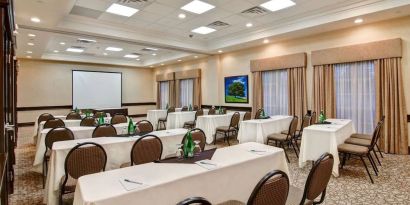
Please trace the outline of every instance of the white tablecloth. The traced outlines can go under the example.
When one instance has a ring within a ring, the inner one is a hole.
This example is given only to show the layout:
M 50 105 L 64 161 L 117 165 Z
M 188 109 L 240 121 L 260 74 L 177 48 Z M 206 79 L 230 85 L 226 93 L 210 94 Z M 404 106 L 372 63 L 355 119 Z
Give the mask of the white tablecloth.
M 288 173 L 288 167 L 283 150 L 278 148 L 257 143 L 245 143 L 243 144 L 217 149 L 211 161 L 219 166 L 215 169 L 211 171 L 195 164 L 150 163 L 81 177 L 78 181 L 75 193 L 74 205 L 128 205 L 132 203 L 136 204 L 151 205 L 174 205 L 184 199 L 193 196 L 201 196 L 207 198 L 211 203 L 215 204 L 230 200 L 238 200 L 243 202 L 247 201 L 252 191 L 261 178 L 269 172 L 273 170 L 281 170 Z M 127 178 L 144 183 L 146 185 L 127 192 L 120 182 L 120 178 Z M 251 149 L 265 150 L 267 152 L 264 156 L 249 152 Z
M 185 122 L 190 121 L 194 121 L 195 119 L 195 117 L 196 111 L 187 111 L 183 112 L 179 112 L 169 113 L 168 116 L 166 124 L 166 129 L 169 129 L 182 128 Z
M 122 164 L 130 162 L 130 152 L 134 143 L 140 136 L 136 136 L 134 137 L 105 137 L 99 138 L 83 139 L 54 143 L 50 160 L 44 198 L 44 202 L 50 205 L 58 204 L 58 194 L 60 179 L 65 175 L 64 168 L 65 158 L 70 150 L 79 143 L 84 142 L 94 142 L 100 144 L 106 152 L 107 158 L 106 170 L 111 170 L 119 168 Z M 187 131 L 186 129 L 176 129 L 172 130 L 155 131 L 150 134 L 158 136 L 161 140 L 163 144 L 163 151 L 162 158 L 176 153 L 177 147 L 176 145 L 180 143 Z M 105 184 L 100 182 L 100 185 Z
M 214 135 L 216 131 L 216 128 L 220 126 L 229 126 L 232 116 L 235 112 L 231 112 L 226 114 L 220 115 L 210 115 L 198 116 L 196 124 L 196 127 L 202 129 L 205 133 L 207 140 L 205 141 L 209 144 L 212 143 L 214 139 Z M 242 120 L 245 113 L 246 112 L 239 112 L 241 116 L 241 120 Z
M 37 142 L 37 138 L 40 131 L 39 131 L 38 116 L 35 121 L 33 133 L 33 143 L 36 143 Z M 56 118 L 64 120 L 66 119 L 66 116 L 54 116 L 54 118 Z
M 46 150 L 45 142 L 45 138 L 47 134 L 51 129 L 43 129 L 40 134 L 37 140 L 35 157 L 33 165 L 33 171 L 41 173 L 42 171 L 42 164 L 44 156 L 44 154 Z M 75 140 L 76 139 L 83 139 L 92 138 L 92 134 L 95 128 L 96 127 L 67 127 L 73 132 Z M 117 124 L 113 126 L 116 128 L 117 134 L 127 134 L 128 132 L 128 124 L 126 123 L 120 123 L 122 124 Z
M 245 121 L 241 121 L 238 136 L 239 143 L 252 142 L 256 142 L 260 143 L 265 144 L 267 140 L 267 137 L 269 134 L 278 133 L 289 128 L 290 123 L 292 119 L 292 116 L 271 116 L 271 119 L 257 119 Z
M 155 129 L 156 129 L 159 117 L 160 118 L 165 118 L 166 116 L 167 110 L 148 110 L 147 115 L 147 120 L 150 121 L 154 128 Z M 205 116 L 208 113 L 209 109 L 203 109 Z M 176 108 L 175 111 L 177 112 L 181 112 L 182 108 Z M 173 129 L 168 127 L 167 125 L 167 129 Z
M 328 119 L 327 121 L 333 124 L 320 124 L 312 125 L 308 127 L 304 128 L 302 136 L 299 159 L 299 166 L 302 167 L 305 165 L 308 160 L 317 160 L 323 154 L 327 152 L 333 155 L 334 159 L 333 171 L 333 175 L 338 178 L 339 172 L 338 167 L 340 162 L 337 147 L 341 144 L 355 132 L 354 126 L 351 120 L 335 119 Z

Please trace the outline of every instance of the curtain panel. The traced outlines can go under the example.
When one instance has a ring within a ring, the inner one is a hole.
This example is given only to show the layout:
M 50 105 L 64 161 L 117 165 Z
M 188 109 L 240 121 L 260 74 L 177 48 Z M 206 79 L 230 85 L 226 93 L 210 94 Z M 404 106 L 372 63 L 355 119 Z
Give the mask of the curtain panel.
M 194 70 L 190 70 L 175 72 L 175 92 L 174 90 L 175 96 L 175 106 L 178 107 L 182 106 L 180 101 L 181 95 L 180 88 L 181 82 L 179 81 L 186 79 L 193 79 L 194 83 L 193 84 L 193 105 L 198 105 L 200 108 L 202 104 L 202 98 L 201 73 L 201 69 L 192 69 Z
M 304 67 L 298 67 L 296 68 L 291 68 L 287 69 L 288 77 L 288 97 L 289 107 L 288 105 L 289 113 L 290 115 L 294 115 L 299 116 L 299 120 L 300 124 L 303 118 L 302 118 L 307 112 L 307 99 L 306 76 L 306 68 Z
M 161 105 L 161 85 L 160 87 L 161 82 L 159 81 L 157 81 L 157 93 L 156 104 L 156 108 L 159 109 L 160 109 Z
M 175 73 L 173 72 L 169 73 L 161 74 L 156 75 L 157 87 L 157 95 L 156 106 L 158 109 L 161 108 L 161 90 L 160 85 L 161 87 L 161 82 L 167 81 L 169 84 L 168 91 L 169 89 L 168 98 L 168 102 L 170 107 L 173 106 L 175 106 Z
M 333 65 L 317 65 L 319 66 L 314 66 L 313 71 L 314 72 L 313 76 L 313 111 L 317 112 L 317 118 L 318 118 L 320 112 L 323 110 L 328 118 L 335 118 L 336 116 L 334 84 Z M 313 120 L 317 121 L 317 119 Z
M 262 72 L 260 71 L 256 72 L 253 72 L 252 75 L 253 85 L 252 108 L 252 116 L 256 116 L 255 115 L 258 109 L 263 108 L 263 91 Z

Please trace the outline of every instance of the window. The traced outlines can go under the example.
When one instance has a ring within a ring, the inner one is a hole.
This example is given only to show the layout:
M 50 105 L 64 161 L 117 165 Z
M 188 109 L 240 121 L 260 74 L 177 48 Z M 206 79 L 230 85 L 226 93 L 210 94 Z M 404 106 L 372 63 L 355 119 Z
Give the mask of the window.
M 161 82 L 160 83 L 160 108 L 162 109 L 166 109 L 166 107 L 169 102 L 169 82 L 167 81 L 163 81 Z
M 277 70 L 264 72 L 262 74 L 263 102 L 265 113 L 271 116 L 274 115 L 288 115 L 288 77 L 287 70 Z
M 375 78 L 374 65 L 373 61 L 362 61 L 362 62 L 335 64 L 334 68 L 335 98 L 336 96 L 336 117 L 342 119 L 352 119 L 357 132 L 371 134 L 374 128 L 375 114 L 375 105 L 376 101 L 375 92 Z
M 194 83 L 193 79 L 186 79 L 184 80 L 180 80 L 180 105 L 182 106 L 186 106 L 193 105 L 193 89 Z

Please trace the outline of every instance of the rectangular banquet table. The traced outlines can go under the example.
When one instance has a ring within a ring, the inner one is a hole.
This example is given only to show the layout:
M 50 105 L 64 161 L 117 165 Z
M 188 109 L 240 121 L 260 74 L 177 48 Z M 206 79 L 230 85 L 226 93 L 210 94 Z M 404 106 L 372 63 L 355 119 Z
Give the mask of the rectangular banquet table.
M 182 128 L 185 122 L 190 121 L 194 121 L 195 119 L 195 117 L 196 111 L 186 111 L 182 112 L 177 112 L 169 113 L 168 116 L 166 124 L 166 129 L 169 129 Z
M 167 113 L 167 110 L 165 109 L 158 109 L 154 110 L 148 110 L 147 113 L 147 120 L 150 121 L 154 128 L 155 129 L 156 129 L 159 117 L 160 118 L 165 118 Z M 183 109 L 181 108 L 176 108 L 175 111 L 177 112 L 179 112 Z
M 34 144 L 37 143 L 37 139 L 39 132 L 39 130 L 38 117 L 37 117 L 34 123 L 36 124 L 34 124 L 33 137 L 33 142 Z M 66 116 L 62 115 L 57 115 L 53 117 L 56 118 L 64 120 L 66 119 Z
M 335 177 L 339 177 L 339 172 L 338 167 L 340 162 L 338 152 L 338 145 L 342 144 L 348 138 L 355 132 L 354 126 L 351 120 L 345 119 L 329 119 L 325 121 L 331 122 L 331 124 L 317 124 L 304 128 L 302 136 L 299 159 L 299 167 L 303 167 L 308 160 L 316 161 L 322 155 L 327 152 L 333 155 L 334 159 L 333 171 L 332 172 Z
M 194 196 L 200 196 L 208 199 L 212 204 L 216 204 L 229 200 L 237 200 L 246 202 L 255 186 L 265 174 L 273 170 L 281 170 L 289 174 L 288 168 L 283 149 L 251 142 L 233 146 L 217 149 L 212 157 L 211 162 L 217 164 L 216 169 L 210 170 L 196 164 L 162 163 L 151 163 L 84 176 L 79 178 L 76 188 L 74 200 L 74 205 L 127 205 L 131 204 L 162 205 L 174 205 L 186 198 Z M 123 178 L 128 178 L 145 184 L 128 191 L 124 187 L 119 181 Z M 249 150 L 262 150 L 266 153 L 258 154 Z
M 232 116 L 235 112 L 228 112 L 230 113 L 219 115 L 210 115 L 198 116 L 196 124 L 196 127 L 199 128 L 203 130 L 205 134 L 207 139 L 206 141 L 208 144 L 212 143 L 214 139 L 214 135 L 216 131 L 216 128 L 220 126 L 229 126 Z M 245 113 L 246 112 L 239 112 L 241 116 L 241 120 L 242 120 Z
M 260 143 L 265 144 L 267 140 L 267 135 L 275 133 L 279 133 L 285 130 L 289 129 L 289 126 L 293 116 L 282 116 L 278 115 L 276 116 L 272 116 L 268 119 L 255 119 L 241 122 L 239 131 L 238 136 L 239 143 L 252 142 L 256 142 Z
M 54 143 L 50 159 L 44 197 L 44 202 L 50 205 L 58 204 L 59 183 L 64 174 L 64 165 L 65 159 L 68 153 L 77 143 L 88 142 L 94 142 L 100 144 L 106 152 L 107 158 L 106 170 L 118 169 L 122 164 L 130 162 L 130 152 L 133 145 L 140 136 L 135 136 L 131 137 L 107 137 L 83 139 L 59 142 Z M 171 130 L 156 131 L 149 133 L 159 137 L 163 144 L 163 149 L 162 158 L 166 158 L 168 156 L 175 155 L 177 148 L 177 144 L 181 143 L 183 138 L 187 131 L 186 129 L 175 129 Z

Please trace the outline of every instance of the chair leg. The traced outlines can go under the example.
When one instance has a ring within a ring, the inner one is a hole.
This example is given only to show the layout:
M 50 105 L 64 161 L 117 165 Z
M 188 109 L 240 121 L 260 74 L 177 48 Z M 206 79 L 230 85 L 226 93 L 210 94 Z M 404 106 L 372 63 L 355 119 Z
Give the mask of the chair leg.
M 224 133 L 226 140 L 227 138 L 228 146 L 230 146 L 229 137 L 229 133 L 226 132 Z
M 344 166 L 346 161 L 346 153 L 343 153 L 343 158 L 341 166 L 341 168 L 342 170 Z
M 380 166 L 382 166 L 380 161 L 377 155 L 377 151 L 376 153 L 375 149 L 373 149 L 373 152 L 377 161 Z
M 45 163 L 46 165 L 45 158 L 43 162 L 42 173 L 42 187 L 44 190 L 45 186 L 45 165 L 46 167 Z
M 378 176 L 378 170 L 376 165 L 374 161 L 373 162 L 373 158 L 369 155 L 371 154 L 368 154 L 367 157 L 370 162 L 372 167 L 374 171 L 376 176 Z
M 294 150 L 297 157 L 298 159 L 298 153 L 292 140 L 290 140 L 290 143 L 293 149 Z
M 280 145 L 283 149 L 288 163 L 290 163 L 289 157 L 288 156 L 284 145 L 283 142 L 280 142 Z
M 381 150 L 377 144 L 376 142 L 376 146 L 381 157 L 382 158 L 384 158 Z
M 216 145 L 216 141 L 218 132 L 216 132 L 214 136 L 214 145 Z
M 367 173 L 370 178 L 372 184 L 374 184 L 374 182 L 369 171 L 367 166 L 363 158 L 363 156 L 360 156 L 360 158 L 365 168 Z

